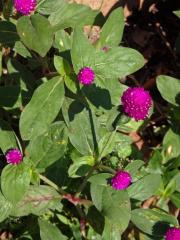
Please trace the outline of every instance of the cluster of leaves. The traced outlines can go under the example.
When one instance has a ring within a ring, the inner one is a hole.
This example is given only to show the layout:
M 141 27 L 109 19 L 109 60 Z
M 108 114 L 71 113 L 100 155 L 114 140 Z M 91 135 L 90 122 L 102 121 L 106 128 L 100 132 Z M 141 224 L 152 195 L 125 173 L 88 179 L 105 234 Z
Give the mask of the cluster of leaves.
M 0 62 L 1 85 L 0 90 L 0 148 L 2 152 L 1 158 L 0 231 L 10 231 L 14 239 L 104 239 L 136 239 L 132 233 L 138 230 L 138 239 L 163 239 L 168 227 L 178 225 L 178 221 L 174 216 L 169 214 L 169 203 L 180 208 L 180 174 L 178 170 L 180 163 L 180 139 L 179 135 L 180 105 L 179 96 L 180 84 L 177 79 L 165 76 L 159 76 L 157 80 L 157 86 L 162 96 L 168 103 L 168 114 L 169 128 L 160 147 L 154 150 L 147 164 L 139 158 L 137 152 L 133 152 L 132 141 L 128 133 L 145 127 L 149 120 L 137 122 L 123 114 L 120 104 L 120 98 L 127 87 L 118 81 L 141 68 L 144 64 L 144 57 L 136 50 L 120 46 L 124 27 L 123 12 L 121 8 L 114 9 L 106 21 L 99 12 L 82 5 L 70 4 L 63 0 L 39 0 L 35 13 L 30 16 L 20 16 L 13 13 L 11 0 L 4 3 L 0 24 L 0 41 L 1 45 Z M 123 168 L 131 174 L 133 182 L 127 190 L 117 191 L 110 186 L 109 180 L 118 168 Z M 81 86 L 77 80 L 77 74 L 83 66 L 89 66 L 94 70 L 96 75 L 94 83 L 90 86 Z M 18 165 L 6 165 L 4 155 L 10 148 L 19 148 L 24 154 L 23 162 Z M 88 39 L 88 34 L 83 34 L 83 25 L 102 24 L 100 38 L 93 45 Z M 150 209 L 141 208 L 151 199 Z

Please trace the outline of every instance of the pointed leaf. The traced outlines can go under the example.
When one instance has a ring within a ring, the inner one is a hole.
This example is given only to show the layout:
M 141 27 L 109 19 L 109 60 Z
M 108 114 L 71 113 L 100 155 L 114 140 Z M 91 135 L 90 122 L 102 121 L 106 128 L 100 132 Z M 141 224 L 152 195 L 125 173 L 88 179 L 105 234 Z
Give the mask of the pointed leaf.
M 82 28 L 75 28 L 73 35 L 73 41 L 71 53 L 72 60 L 75 72 L 78 73 L 78 71 L 82 68 L 86 66 L 92 67 L 93 68 L 95 63 L 95 59 L 94 58 L 95 54 L 95 50 L 83 33 L 81 29 Z
M 63 80 L 62 78 L 58 76 L 41 85 L 35 91 L 33 95 L 31 100 L 25 108 L 21 115 L 20 122 L 20 129 L 22 137 L 22 138 L 27 140 L 39 135 L 46 130 L 50 123 L 54 120 L 58 113 L 62 105 L 64 97 L 64 85 Z
M 116 8 L 109 16 L 107 20 L 103 26 L 101 32 L 100 39 L 98 45 L 100 44 L 101 48 L 104 47 L 118 46 L 121 41 L 123 33 L 124 27 L 124 18 L 123 9 L 121 8 Z

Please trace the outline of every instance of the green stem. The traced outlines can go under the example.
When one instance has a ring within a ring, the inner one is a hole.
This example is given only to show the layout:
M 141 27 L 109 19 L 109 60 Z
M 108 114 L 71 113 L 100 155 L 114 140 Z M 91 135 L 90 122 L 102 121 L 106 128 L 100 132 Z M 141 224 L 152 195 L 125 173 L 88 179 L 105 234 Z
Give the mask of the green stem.
M 117 173 L 116 172 L 115 170 L 110 167 L 100 164 L 98 167 L 98 168 L 109 172 L 113 174 Z
M 40 174 L 39 173 L 39 178 L 43 181 L 48 185 L 54 188 L 55 190 L 64 195 L 64 194 L 68 194 L 66 192 L 59 187 L 57 186 L 59 185 L 57 185 L 46 177 Z

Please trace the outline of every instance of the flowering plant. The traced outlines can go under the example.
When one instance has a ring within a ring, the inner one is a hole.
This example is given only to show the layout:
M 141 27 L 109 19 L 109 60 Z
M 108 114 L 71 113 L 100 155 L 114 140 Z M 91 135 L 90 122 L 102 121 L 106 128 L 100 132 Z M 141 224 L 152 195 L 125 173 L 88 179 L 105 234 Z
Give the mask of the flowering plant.
M 0 23 L 1 62 L 0 113 L 1 184 L 0 199 L 0 232 L 9 234 L 9 239 L 92 239 L 134 239 L 137 231 L 139 239 L 155 239 L 178 240 L 180 235 L 177 218 L 169 213 L 170 204 L 175 208 L 179 208 L 180 184 L 180 175 L 178 171 L 180 155 L 178 130 L 176 129 L 179 118 L 179 97 L 180 85 L 177 79 L 162 75 L 157 78 L 157 87 L 162 97 L 168 106 L 169 122 L 164 139 L 160 145 L 152 149 L 146 163 L 141 152 L 136 148 L 131 135 L 136 132 L 143 134 L 150 123 L 152 114 L 157 112 L 153 102 L 153 94 L 143 87 L 125 84 L 123 80 L 129 75 L 143 67 L 145 63 L 144 57 L 137 51 L 131 48 L 120 45 L 123 36 L 124 24 L 124 18 L 122 8 L 118 8 L 112 11 L 106 20 L 99 11 L 92 10 L 83 5 L 73 3 L 69 4 L 64 0 L 14 0 L 14 2 L 8 1 L 3 5 L 3 17 Z M 93 25 L 97 24 L 101 27 L 100 36 L 96 41 L 91 42 L 91 32 Z M 89 32 L 83 30 L 86 25 L 91 25 Z M 98 18 L 102 20 L 97 23 Z

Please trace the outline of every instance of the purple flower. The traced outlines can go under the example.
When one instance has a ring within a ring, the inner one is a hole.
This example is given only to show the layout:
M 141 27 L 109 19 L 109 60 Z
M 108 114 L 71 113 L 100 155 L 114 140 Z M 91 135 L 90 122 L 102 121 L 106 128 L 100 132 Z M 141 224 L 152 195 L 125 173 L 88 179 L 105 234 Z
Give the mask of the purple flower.
M 94 71 L 89 67 L 83 67 L 79 72 L 77 77 L 79 82 L 84 85 L 89 85 L 94 81 L 95 75 Z
M 178 228 L 172 227 L 168 229 L 165 236 L 165 240 L 180 240 L 180 228 Z
M 7 162 L 14 165 L 14 164 L 18 164 L 22 161 L 23 157 L 20 151 L 21 150 L 16 149 L 13 149 L 9 150 L 6 154 L 6 156 Z
M 127 188 L 131 183 L 132 182 L 132 178 L 130 174 L 128 172 L 120 170 L 120 172 L 119 170 L 111 180 L 111 184 L 114 189 L 119 190 L 123 190 Z
M 14 0 L 14 5 L 16 9 L 16 10 L 24 15 L 28 15 L 35 10 L 36 4 L 36 0 Z
M 144 88 L 140 87 L 131 87 L 133 88 L 129 88 L 124 92 L 122 97 L 121 98 L 122 103 L 124 111 L 127 115 L 135 119 L 136 121 L 145 119 L 148 115 L 149 110 L 152 104 L 152 99 L 148 91 L 144 90 Z

